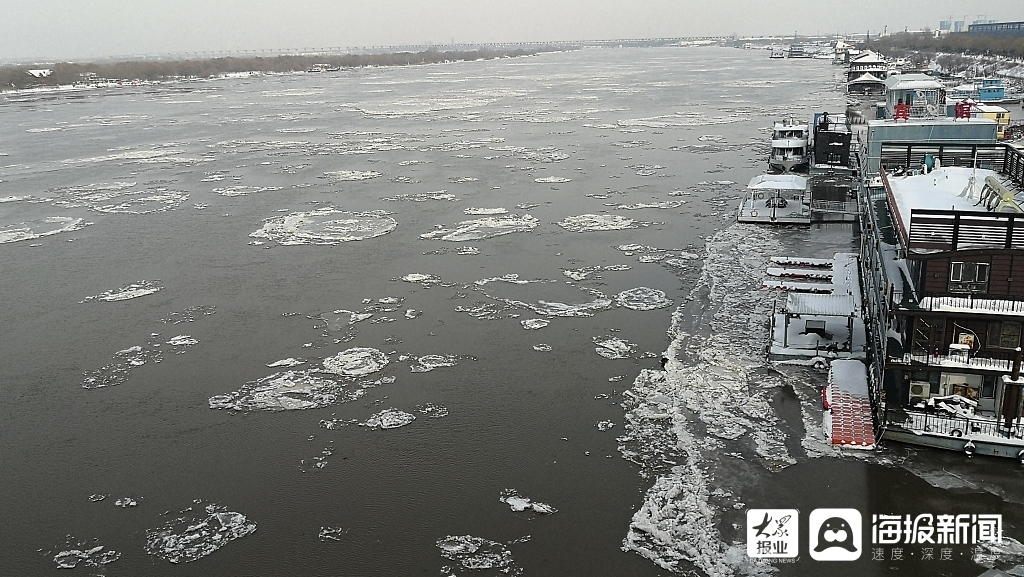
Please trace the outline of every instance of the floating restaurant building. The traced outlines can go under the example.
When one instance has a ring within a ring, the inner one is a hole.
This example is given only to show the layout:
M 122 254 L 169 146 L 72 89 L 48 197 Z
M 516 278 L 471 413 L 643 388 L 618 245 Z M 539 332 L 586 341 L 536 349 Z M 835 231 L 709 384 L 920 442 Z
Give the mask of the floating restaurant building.
M 1024 325 L 1024 210 L 1013 197 L 1024 189 L 1024 151 L 995 142 L 996 122 L 972 117 L 966 108 L 958 111 L 957 118 L 935 117 L 926 105 L 923 114 L 904 101 L 891 107 L 889 119 L 869 121 L 858 147 L 861 158 L 861 236 L 860 265 L 869 344 L 869 388 L 880 438 L 925 446 L 1024 459 L 1024 379 L 1020 375 L 1021 332 Z

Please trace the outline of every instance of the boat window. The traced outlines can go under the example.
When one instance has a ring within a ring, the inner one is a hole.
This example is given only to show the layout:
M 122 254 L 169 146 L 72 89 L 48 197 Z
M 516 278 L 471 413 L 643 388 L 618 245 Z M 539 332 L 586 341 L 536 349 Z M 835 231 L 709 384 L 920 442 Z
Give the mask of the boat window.
M 987 292 L 987 288 L 989 273 L 989 263 L 951 262 L 950 271 L 949 292 Z

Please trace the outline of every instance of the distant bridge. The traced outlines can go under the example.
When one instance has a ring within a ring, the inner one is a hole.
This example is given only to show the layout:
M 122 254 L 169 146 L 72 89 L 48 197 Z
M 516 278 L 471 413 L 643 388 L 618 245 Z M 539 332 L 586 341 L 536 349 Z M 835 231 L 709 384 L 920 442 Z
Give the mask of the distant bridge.
M 415 53 L 433 50 L 441 52 L 487 50 L 496 51 L 521 49 L 526 51 L 545 49 L 568 50 L 587 48 L 645 47 L 669 46 L 697 42 L 711 42 L 732 41 L 732 36 L 694 36 L 688 37 L 560 41 L 418 44 L 347 47 L 312 47 L 277 49 L 234 50 L 230 51 L 205 51 L 170 53 L 152 53 L 113 57 L 109 60 L 182 60 L 236 57 L 241 58 L 292 56 L 339 56 L 351 54 L 381 54 L 411 52 Z

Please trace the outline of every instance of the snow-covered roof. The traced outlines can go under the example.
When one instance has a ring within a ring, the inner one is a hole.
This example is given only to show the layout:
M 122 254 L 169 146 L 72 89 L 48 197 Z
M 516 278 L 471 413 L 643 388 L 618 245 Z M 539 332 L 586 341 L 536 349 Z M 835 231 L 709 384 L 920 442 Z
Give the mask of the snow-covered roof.
M 937 90 L 944 87 L 941 83 L 926 75 L 922 74 L 901 74 L 888 78 L 885 82 L 887 90 Z
M 849 84 L 864 83 L 883 83 L 883 80 L 874 75 L 869 72 L 865 72 L 865 73 L 853 80 L 848 82 Z
M 753 178 L 748 185 L 748 189 L 773 189 L 796 190 L 806 190 L 807 182 L 807 178 L 799 175 L 789 174 L 780 174 L 776 175 L 770 174 L 762 174 Z
M 932 170 L 929 174 L 906 176 L 888 176 L 889 187 L 897 204 L 898 215 L 906 227 L 912 209 L 956 210 L 960 211 L 987 212 L 984 207 L 978 205 L 981 191 L 988 176 L 1000 176 L 995 171 L 984 169 L 975 169 L 963 167 L 943 167 Z M 974 190 L 970 198 L 965 192 L 973 175 L 975 179 Z
M 851 60 L 850 64 L 862 64 L 877 63 L 884 64 L 885 60 L 872 50 L 865 50 Z
M 839 390 L 855 395 L 867 397 L 868 393 L 866 368 L 863 362 L 856 360 L 848 360 L 838 359 L 832 361 L 830 367 L 830 383 Z
M 852 295 L 815 294 L 791 292 L 787 294 L 786 312 L 790 314 L 831 316 L 851 316 L 856 314 L 858 306 L 856 298 Z
M 986 113 L 1008 113 L 1007 109 L 1000 106 L 988 104 L 974 103 L 971 109 Z

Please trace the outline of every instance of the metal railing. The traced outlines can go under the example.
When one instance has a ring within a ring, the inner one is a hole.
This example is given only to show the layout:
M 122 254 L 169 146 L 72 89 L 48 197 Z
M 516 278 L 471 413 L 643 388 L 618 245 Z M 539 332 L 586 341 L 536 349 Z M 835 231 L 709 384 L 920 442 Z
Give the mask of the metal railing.
M 1012 368 L 1012 360 L 992 358 L 970 357 L 965 360 L 963 356 L 938 355 L 930 354 L 908 354 L 898 357 L 889 357 L 887 362 L 895 364 L 919 363 L 927 366 L 968 368 L 1004 372 L 1010 372 Z
M 902 412 L 889 410 L 886 416 L 886 423 L 900 426 L 907 429 L 956 437 L 969 437 L 977 435 L 985 435 L 1020 440 L 1024 444 L 1024 425 L 1019 420 L 1011 424 L 1009 429 L 1003 426 L 1003 422 L 993 417 L 957 417 L 917 411 L 906 410 Z

